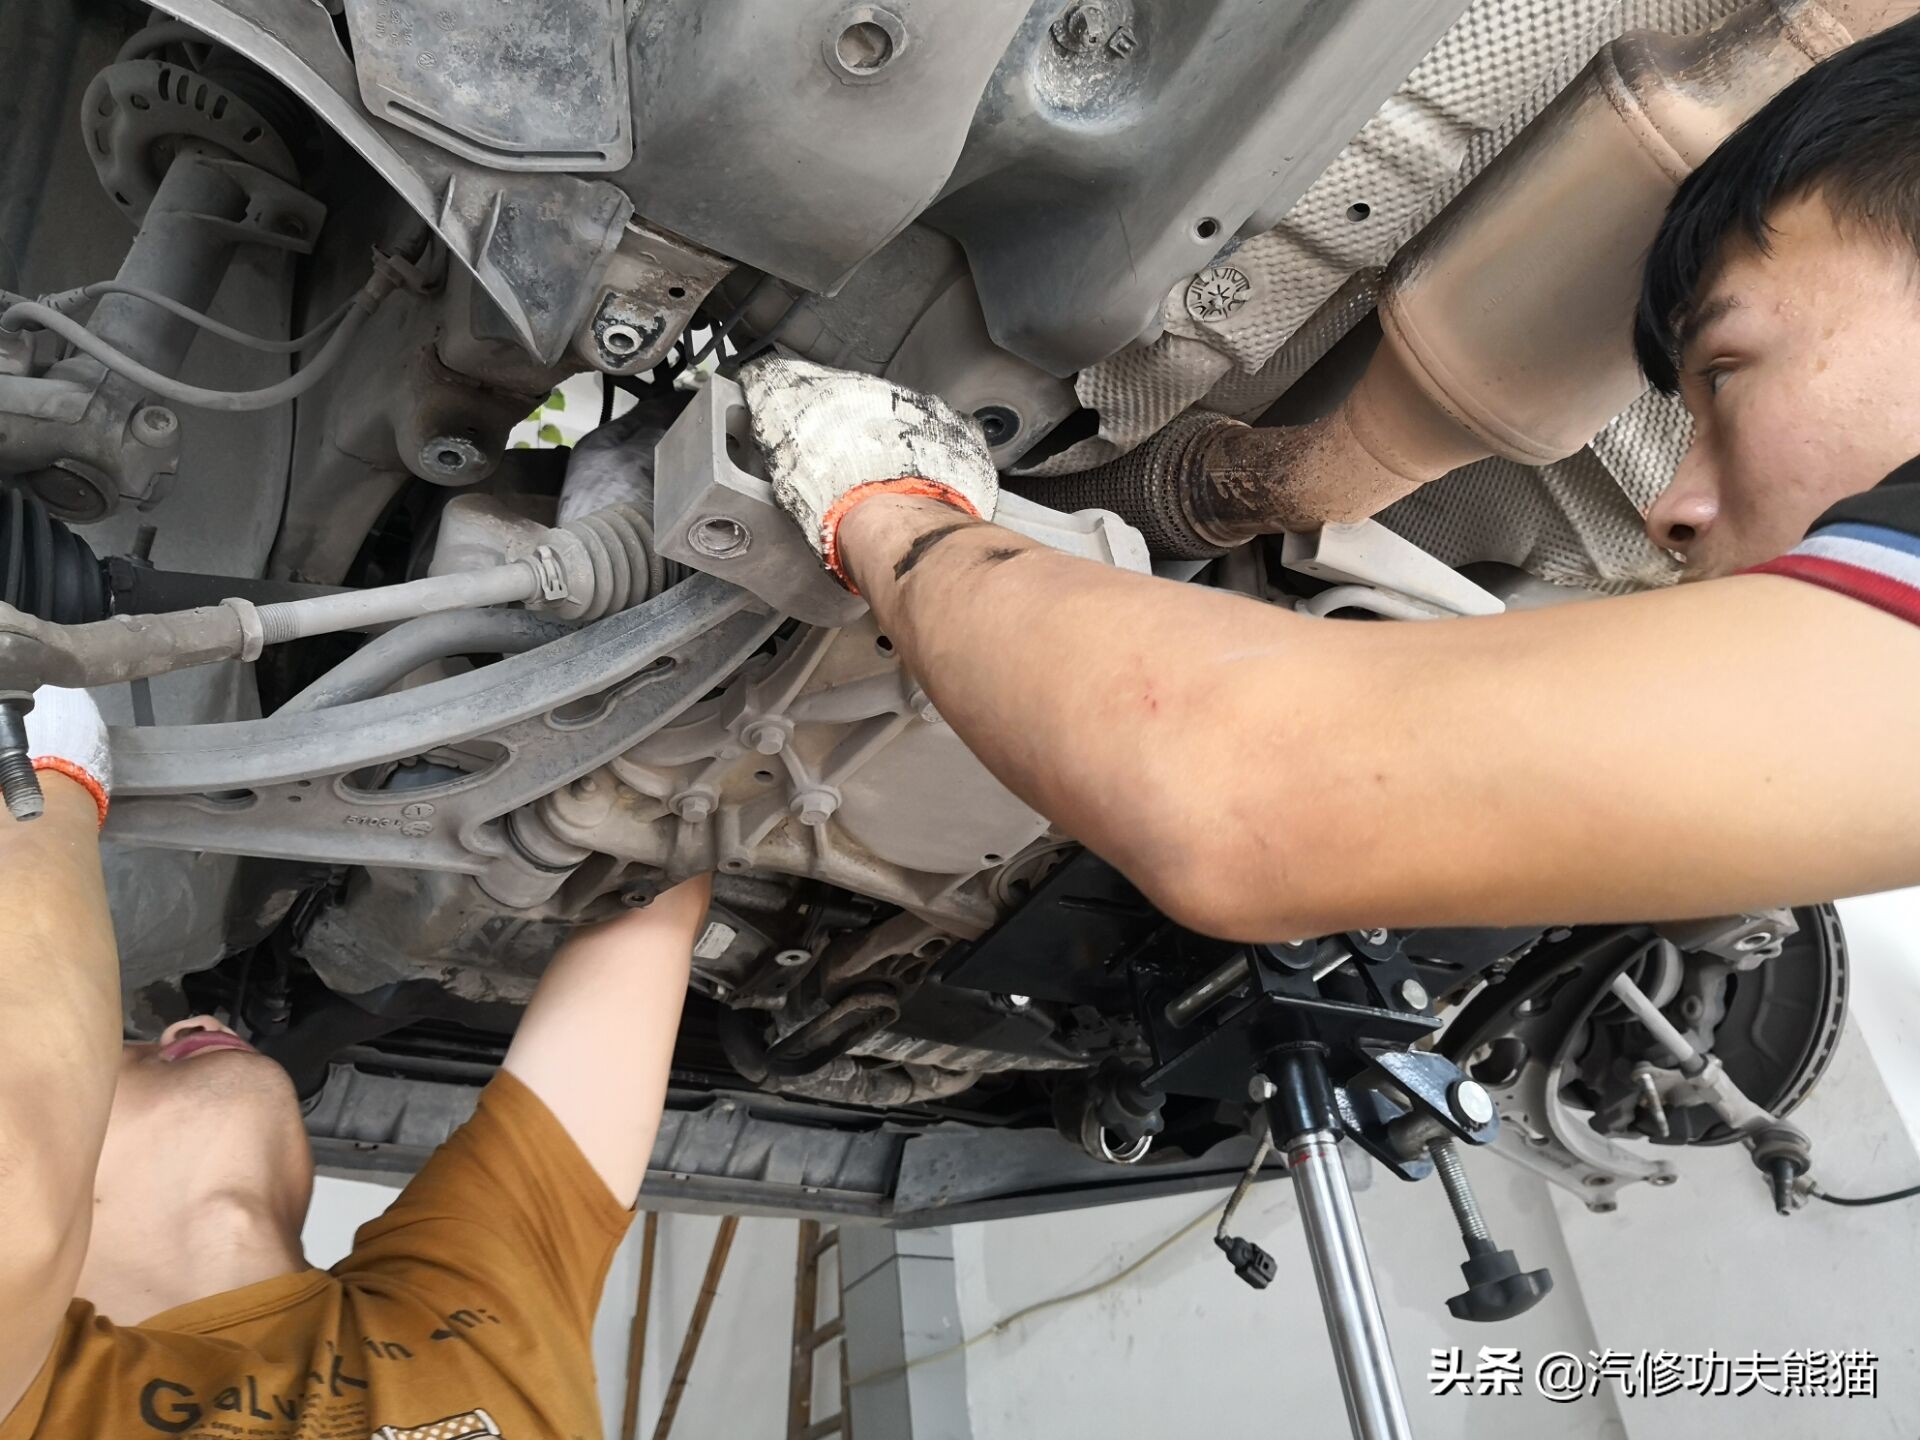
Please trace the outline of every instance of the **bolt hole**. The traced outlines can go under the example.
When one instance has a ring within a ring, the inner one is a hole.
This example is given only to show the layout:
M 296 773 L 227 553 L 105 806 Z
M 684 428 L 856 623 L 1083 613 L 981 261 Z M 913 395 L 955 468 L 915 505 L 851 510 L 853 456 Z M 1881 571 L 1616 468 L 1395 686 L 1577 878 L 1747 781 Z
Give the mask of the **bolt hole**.
M 1005 406 L 991 405 L 974 411 L 974 419 L 981 429 L 983 437 L 989 447 L 996 447 L 1011 441 L 1018 433 L 1021 427 L 1021 420 L 1015 412 Z
M 297 785 L 301 788 L 310 788 L 313 783 L 310 779 L 297 780 Z
M 134 94 L 129 97 L 129 104 L 136 110 L 144 111 L 150 109 L 150 103 L 144 95 Z
M 297 794 L 292 794 L 286 798 L 292 803 L 301 803 L 303 797 Z
M 709 516 L 695 522 L 688 532 L 689 543 L 702 553 L 715 558 L 730 558 L 744 552 L 752 542 L 750 532 L 739 522 L 727 516 Z
M 1000 854 L 989 852 L 983 856 L 983 862 L 988 865 L 996 865 L 1002 863 L 1005 857 Z
M 687 293 L 684 287 L 676 285 L 669 288 L 667 292 L 670 298 L 677 300 L 685 298 Z
M 871 21 L 861 21 L 847 27 L 836 42 L 836 55 L 848 71 L 861 75 L 875 74 L 893 58 L 894 42 L 884 27 Z
M 768 785 L 774 783 L 777 777 L 772 770 L 763 768 L 755 771 L 752 776 L 759 784 Z
M 1221 224 L 1219 220 L 1213 217 L 1204 217 L 1196 222 L 1193 232 L 1196 238 L 1201 241 L 1210 241 L 1216 238 L 1221 230 Z
M 447 469 L 457 469 L 462 467 L 463 459 L 459 452 L 451 449 L 443 449 L 436 453 L 436 460 L 438 464 Z
M 875 642 L 877 651 L 883 655 L 890 656 L 895 653 L 895 645 L 887 635 L 880 635 Z
M 1371 217 L 1372 210 L 1370 204 L 1366 202 L 1356 202 L 1348 207 L 1346 214 L 1349 221 L 1356 223 L 1363 222 Z
M 737 873 L 746 869 L 746 861 L 736 857 L 721 861 L 721 869 L 729 873 Z

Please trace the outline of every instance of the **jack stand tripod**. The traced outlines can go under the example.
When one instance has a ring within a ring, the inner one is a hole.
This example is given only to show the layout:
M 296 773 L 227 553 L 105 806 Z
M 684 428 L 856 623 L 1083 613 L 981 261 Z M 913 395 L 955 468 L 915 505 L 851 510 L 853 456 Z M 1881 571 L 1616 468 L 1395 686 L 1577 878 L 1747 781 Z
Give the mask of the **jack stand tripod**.
M 1243 944 L 1197 936 L 1166 921 L 1116 872 L 1088 852 L 1063 865 L 993 935 L 961 953 L 945 977 L 951 983 L 992 993 L 1029 993 L 1068 1004 L 1132 1007 L 1152 1053 L 1151 1067 L 1096 1074 L 1070 1101 L 1062 1132 L 1141 1147 L 1161 1128 L 1160 1106 L 1170 1099 L 1264 1106 L 1271 1140 L 1285 1155 L 1297 1194 L 1353 1433 L 1360 1440 L 1407 1440 L 1411 1431 L 1339 1146 L 1348 1139 L 1401 1180 L 1417 1181 L 1437 1171 L 1467 1250 L 1465 1291 L 1446 1301 L 1453 1316 L 1474 1322 L 1507 1320 L 1536 1304 L 1552 1284 L 1545 1270 L 1522 1271 L 1512 1252 L 1496 1245 L 1465 1176 L 1457 1145 L 1487 1145 L 1499 1131 L 1499 1116 L 1489 1092 L 1430 1044 L 1441 1027 L 1429 986 L 1461 986 L 1538 933 L 1489 930 L 1362 931 L 1286 942 Z M 1226 1234 L 1230 1204 L 1215 1241 L 1245 1283 L 1263 1289 L 1275 1278 L 1272 1258 L 1249 1240 Z M 1265 1155 L 1257 1149 L 1241 1185 L 1251 1184 Z
M 1352 1195 L 1339 1149 L 1342 1122 L 1323 1050 L 1304 1044 L 1275 1053 L 1268 1068 L 1275 1091 L 1267 1106 L 1274 1142 L 1283 1150 L 1294 1184 L 1352 1432 L 1357 1440 L 1409 1440 L 1411 1432 Z

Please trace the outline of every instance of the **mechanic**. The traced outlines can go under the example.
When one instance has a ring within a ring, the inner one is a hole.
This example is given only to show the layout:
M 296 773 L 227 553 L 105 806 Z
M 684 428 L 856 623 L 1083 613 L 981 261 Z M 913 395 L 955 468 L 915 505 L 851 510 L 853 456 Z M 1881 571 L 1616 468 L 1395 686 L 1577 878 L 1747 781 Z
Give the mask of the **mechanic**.
M 1563 923 L 1719 914 L 1920 882 L 1920 629 L 1920 295 L 1920 24 L 1906 23 L 1816 68 L 1757 115 L 1683 186 L 1650 256 L 1637 340 L 1650 379 L 1683 395 L 1696 423 L 1693 448 L 1648 525 L 1702 583 L 1611 602 L 1433 625 L 1335 624 L 1066 557 L 991 525 L 997 478 L 978 437 L 943 405 L 875 380 L 769 358 L 743 377 L 777 490 L 837 576 L 860 590 L 945 717 L 1004 782 L 1195 930 L 1263 940 L 1383 925 Z M 94 836 L 111 794 L 104 728 L 85 696 L 42 690 L 28 724 L 49 807 L 38 823 L 0 827 L 0 925 L 6 940 L 0 1114 L 0 1440 L 170 1435 L 326 1440 L 575 1437 L 598 1432 L 589 1338 L 600 1280 L 630 1216 L 655 1132 L 706 881 L 692 881 L 565 948 L 552 964 L 480 1109 L 331 1273 L 306 1268 L 298 1241 L 313 1169 L 293 1091 L 280 1070 L 206 1017 L 121 1048 L 118 973 Z
M 1004 785 L 1124 873 L 1167 914 L 1192 929 L 1245 942 L 1385 926 L 1619 922 L 1728 914 L 1920 883 L 1920 325 L 1920 21 L 1906 21 L 1812 69 L 1763 108 L 1682 184 L 1649 255 L 1634 340 L 1653 384 L 1685 398 L 1695 434 L 1674 480 L 1646 517 L 1652 541 L 1685 557 L 1687 585 L 1628 598 L 1439 624 L 1330 623 L 1201 586 L 1172 583 L 1073 558 L 990 524 L 998 478 L 979 440 L 942 402 L 777 356 L 750 365 L 741 378 L 776 492 L 840 580 L 860 592 L 941 715 Z
M 300 1241 L 315 1172 L 299 1103 L 286 1071 L 209 1016 L 180 1021 L 151 1043 L 123 1045 L 119 968 L 95 836 L 108 810 L 111 776 L 104 724 L 86 693 L 42 688 L 27 722 L 47 809 L 35 823 L 0 825 L 0 1007 L 8 1032 L 0 1083 L 0 1440 L 213 1436 L 266 1440 L 541 1440 L 602 1434 L 590 1340 L 605 1270 L 627 1230 L 658 1127 L 695 938 L 708 908 L 708 877 L 686 881 L 624 917 L 574 938 L 551 962 L 474 1117 L 439 1149 L 382 1217 L 359 1230 L 350 1256 L 329 1273 L 306 1266 Z

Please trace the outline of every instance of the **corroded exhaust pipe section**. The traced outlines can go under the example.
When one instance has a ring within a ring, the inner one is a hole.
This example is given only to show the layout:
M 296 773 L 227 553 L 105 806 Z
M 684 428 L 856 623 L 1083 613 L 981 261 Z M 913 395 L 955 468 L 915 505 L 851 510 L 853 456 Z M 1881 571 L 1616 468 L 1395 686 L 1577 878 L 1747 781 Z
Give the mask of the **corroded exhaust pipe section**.
M 1759 0 L 1699 36 L 1634 33 L 1615 40 L 1396 260 L 1378 310 L 1384 338 L 1360 381 L 1333 413 L 1304 427 L 1251 429 L 1224 417 L 1192 413 L 1130 456 L 1034 493 L 1060 509 L 1089 504 L 1124 480 L 1153 487 L 1133 503 L 1156 523 L 1145 529 L 1156 556 L 1215 554 L 1259 535 L 1364 520 L 1439 475 L 1492 455 L 1540 466 L 1576 453 L 1645 388 L 1629 342 L 1642 262 L 1677 185 L 1733 131 L 1792 80 L 1846 45 L 1919 12 L 1920 0 Z M 1178 499 L 1179 527 L 1165 522 L 1168 493 Z M 1171 529 L 1176 549 L 1156 543 Z

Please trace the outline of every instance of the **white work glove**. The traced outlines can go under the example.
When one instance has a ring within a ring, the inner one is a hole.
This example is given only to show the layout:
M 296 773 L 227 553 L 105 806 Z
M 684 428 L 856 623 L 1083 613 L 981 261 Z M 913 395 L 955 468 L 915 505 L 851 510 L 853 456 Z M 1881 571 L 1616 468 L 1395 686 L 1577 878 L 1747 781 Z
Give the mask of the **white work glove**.
M 94 700 L 86 690 L 42 686 L 33 693 L 34 705 L 25 718 L 29 757 L 36 771 L 53 771 L 67 776 L 85 787 L 94 798 L 102 826 L 107 816 L 111 784 L 111 764 L 106 725 Z
M 859 592 L 839 560 L 838 533 L 845 516 L 861 501 L 885 493 L 934 497 L 982 520 L 992 518 L 999 494 L 998 475 L 979 431 L 942 401 L 875 377 L 770 355 L 744 366 L 740 379 L 778 503 L 798 522 L 829 570 L 851 591 Z

